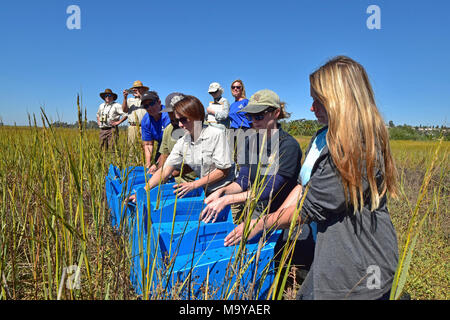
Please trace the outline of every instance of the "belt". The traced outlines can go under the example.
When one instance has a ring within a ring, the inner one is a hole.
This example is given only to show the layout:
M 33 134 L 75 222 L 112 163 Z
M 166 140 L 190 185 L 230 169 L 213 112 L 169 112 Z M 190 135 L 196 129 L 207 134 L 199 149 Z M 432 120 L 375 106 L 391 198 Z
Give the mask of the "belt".
M 99 129 L 103 130 L 109 130 L 113 128 L 111 127 L 103 127 Z

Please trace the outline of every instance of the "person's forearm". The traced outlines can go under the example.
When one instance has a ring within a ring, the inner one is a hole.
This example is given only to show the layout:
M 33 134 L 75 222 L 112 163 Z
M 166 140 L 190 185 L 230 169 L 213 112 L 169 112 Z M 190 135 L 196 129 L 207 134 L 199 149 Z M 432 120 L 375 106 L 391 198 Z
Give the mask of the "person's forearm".
M 302 192 L 302 185 L 297 185 L 289 194 L 278 210 L 266 216 L 266 218 L 262 219 L 258 222 L 258 228 L 261 232 L 263 228 L 268 229 L 274 227 L 277 229 L 282 229 L 289 228 L 292 220 L 293 215 L 295 211 L 298 207 L 301 200 Z M 300 213 L 298 217 L 300 219 Z
M 124 97 L 122 105 L 122 108 L 123 112 L 128 112 L 127 98 Z
M 122 117 L 119 121 L 117 125 L 119 125 L 125 121 L 128 117 L 129 116 L 126 116 Z
M 161 154 L 159 158 L 157 163 L 157 167 L 158 169 L 162 167 L 163 167 L 164 164 L 169 155 L 167 154 Z
M 150 167 L 151 163 L 151 159 L 153 151 L 153 144 L 144 144 L 145 163 L 145 164 L 147 168 Z
M 172 172 L 174 168 L 171 166 L 166 166 L 157 170 L 152 176 L 144 188 L 145 188 L 146 191 L 150 190 L 156 186 L 161 182 L 161 183 L 165 183 L 168 177 L 169 177 Z
M 223 188 L 222 189 L 223 193 L 221 194 L 230 195 L 235 194 L 243 192 L 243 190 L 239 184 L 235 182 L 232 182 L 232 183 Z
M 241 192 L 233 194 L 226 194 L 224 197 L 227 204 L 228 205 L 240 203 L 245 203 L 247 200 L 249 196 L 249 191 L 243 191 L 245 192 Z
M 216 168 L 211 172 L 207 175 L 195 181 L 195 187 L 197 188 L 202 187 L 206 185 L 210 185 L 226 177 L 227 174 L 229 169 L 224 170 Z

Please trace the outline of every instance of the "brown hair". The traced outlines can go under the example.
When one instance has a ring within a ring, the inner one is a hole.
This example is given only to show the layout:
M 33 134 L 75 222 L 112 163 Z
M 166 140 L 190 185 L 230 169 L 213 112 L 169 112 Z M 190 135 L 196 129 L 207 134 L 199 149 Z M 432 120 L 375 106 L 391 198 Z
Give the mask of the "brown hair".
M 387 190 L 395 197 L 397 192 L 396 182 L 397 171 L 391 154 L 388 131 L 376 105 L 373 91 L 367 74 L 363 66 L 346 56 L 339 56 L 334 58 L 310 75 L 311 91 L 326 109 L 328 117 L 328 130 L 326 138 L 328 147 L 333 160 L 339 172 L 347 200 L 354 206 L 354 211 L 361 210 L 364 204 L 363 181 L 367 179 L 369 185 L 371 210 L 378 208 L 381 199 Z M 383 179 L 379 191 L 375 175 L 378 170 L 382 173 Z
M 203 105 L 198 98 L 188 95 L 183 95 L 183 98 L 179 101 L 173 106 L 174 111 L 183 116 L 195 121 L 204 121 L 205 117 L 205 110 Z
M 278 117 L 279 120 L 284 119 L 285 119 L 289 118 L 291 114 L 286 111 L 286 102 L 281 101 L 280 104 L 280 113 Z
M 241 84 L 242 88 L 242 93 L 241 97 L 245 99 L 246 99 L 246 96 L 245 87 L 242 80 L 238 79 L 237 79 L 232 82 L 231 83 L 230 88 L 232 92 L 232 87 L 235 82 L 239 82 Z

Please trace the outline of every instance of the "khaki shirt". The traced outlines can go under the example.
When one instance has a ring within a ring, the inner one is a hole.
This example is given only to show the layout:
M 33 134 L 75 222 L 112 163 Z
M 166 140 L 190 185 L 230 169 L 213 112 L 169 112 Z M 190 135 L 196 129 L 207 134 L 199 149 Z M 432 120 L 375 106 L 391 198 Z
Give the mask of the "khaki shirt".
M 169 124 L 164 130 L 164 131 L 160 148 L 160 153 L 163 154 L 169 155 L 173 149 L 176 143 L 179 139 L 173 139 L 172 135 L 174 128 L 172 124 Z M 194 171 L 193 171 L 186 174 L 185 174 L 181 177 L 183 181 L 179 181 L 182 182 L 190 182 L 195 180 L 196 179 L 196 175 Z M 177 129 L 180 131 L 184 131 L 183 129 L 179 128 Z M 178 182 L 177 180 L 178 176 L 174 179 Z
M 99 118 L 100 122 L 100 128 L 108 128 L 112 127 L 111 122 L 119 121 L 121 117 L 126 115 L 127 114 L 123 112 L 122 107 L 119 103 L 115 102 L 108 104 L 106 102 L 101 104 L 100 105 L 97 112 L 97 117 Z
M 199 178 L 206 176 L 217 168 L 220 169 L 229 169 L 228 175 L 224 179 L 209 185 L 205 190 L 207 194 L 227 185 L 234 180 L 234 165 L 231 158 L 231 150 L 227 139 L 225 130 L 209 126 L 203 125 L 201 133 L 196 141 L 192 141 L 191 135 L 187 133 L 177 141 L 165 163 L 180 170 L 183 163 L 190 166 Z
M 141 107 L 141 102 L 140 98 L 132 97 L 134 98 L 129 98 L 127 99 L 128 111 L 128 121 L 130 125 L 136 125 L 141 123 L 142 119 L 146 113 L 147 112 L 145 108 Z

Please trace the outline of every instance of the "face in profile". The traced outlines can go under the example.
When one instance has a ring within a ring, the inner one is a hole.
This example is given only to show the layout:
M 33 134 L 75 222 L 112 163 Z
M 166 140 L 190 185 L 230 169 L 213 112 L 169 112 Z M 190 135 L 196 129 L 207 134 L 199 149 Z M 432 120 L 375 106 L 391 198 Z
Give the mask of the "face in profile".
M 311 90 L 311 97 L 313 98 L 313 102 L 310 111 L 314 112 L 315 115 L 319 123 L 326 125 L 328 124 L 328 117 L 326 109 L 320 101 L 312 89 Z

